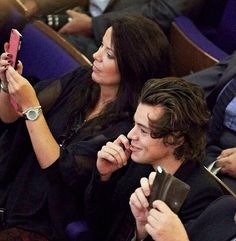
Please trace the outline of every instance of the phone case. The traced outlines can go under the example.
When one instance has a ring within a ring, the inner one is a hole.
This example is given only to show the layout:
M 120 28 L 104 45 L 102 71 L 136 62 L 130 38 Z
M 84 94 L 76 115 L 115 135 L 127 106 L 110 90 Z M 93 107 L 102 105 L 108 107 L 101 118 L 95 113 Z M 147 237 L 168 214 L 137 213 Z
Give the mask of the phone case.
M 161 200 L 165 202 L 172 210 L 173 212 L 178 213 L 184 201 L 185 200 L 190 189 L 190 186 L 179 179 L 170 174 L 166 173 L 160 166 L 157 169 L 157 171 L 155 179 L 151 188 L 151 193 L 148 199 L 150 207 L 152 207 L 152 205 L 153 201 L 157 200 Z
M 8 53 L 10 53 L 13 57 L 12 56 L 12 61 L 13 61 L 12 65 L 15 69 L 16 64 L 18 51 L 20 50 L 21 44 L 22 35 L 15 29 L 12 29 L 11 32 L 9 43 Z

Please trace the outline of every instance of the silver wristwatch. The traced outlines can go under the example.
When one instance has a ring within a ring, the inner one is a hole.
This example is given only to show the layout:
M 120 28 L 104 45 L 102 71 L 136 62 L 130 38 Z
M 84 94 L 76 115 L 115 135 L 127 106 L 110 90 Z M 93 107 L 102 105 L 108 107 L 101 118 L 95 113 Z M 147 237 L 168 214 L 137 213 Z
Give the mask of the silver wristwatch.
M 37 119 L 42 111 L 42 110 L 41 106 L 37 106 L 35 107 L 31 107 L 22 112 L 23 116 L 26 120 L 30 120 L 33 121 Z

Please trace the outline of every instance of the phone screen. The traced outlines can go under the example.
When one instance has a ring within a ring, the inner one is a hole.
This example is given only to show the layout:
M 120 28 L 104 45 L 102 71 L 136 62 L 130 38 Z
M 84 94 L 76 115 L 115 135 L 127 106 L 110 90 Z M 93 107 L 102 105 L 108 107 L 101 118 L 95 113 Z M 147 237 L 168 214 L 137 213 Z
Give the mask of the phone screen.
M 12 61 L 13 61 L 12 65 L 15 69 L 16 66 L 17 56 L 18 51 L 20 50 L 21 44 L 22 35 L 15 29 L 12 29 L 11 32 L 9 43 L 8 54 L 9 52 L 12 56 Z

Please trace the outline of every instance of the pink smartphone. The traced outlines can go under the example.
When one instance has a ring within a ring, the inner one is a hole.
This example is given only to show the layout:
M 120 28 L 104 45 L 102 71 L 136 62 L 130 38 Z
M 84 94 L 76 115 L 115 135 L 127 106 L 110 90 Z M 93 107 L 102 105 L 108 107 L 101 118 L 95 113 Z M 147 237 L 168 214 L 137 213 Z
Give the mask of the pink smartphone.
M 8 53 L 9 53 L 13 56 L 12 59 L 13 62 L 12 65 L 15 69 L 16 66 L 17 57 L 18 51 L 19 51 L 21 46 L 22 36 L 18 31 L 19 30 L 13 29 L 11 31 L 9 43 Z

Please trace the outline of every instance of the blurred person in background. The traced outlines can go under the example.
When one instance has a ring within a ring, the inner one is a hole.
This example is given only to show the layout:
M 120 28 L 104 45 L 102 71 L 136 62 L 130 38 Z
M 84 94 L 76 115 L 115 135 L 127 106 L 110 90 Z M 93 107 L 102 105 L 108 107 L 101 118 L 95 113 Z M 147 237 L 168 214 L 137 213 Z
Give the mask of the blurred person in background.
M 185 15 L 195 20 L 200 14 L 207 1 L 205 0 L 116 0 L 103 0 L 77 1 L 73 0 L 69 2 L 64 0 L 57 1 L 39 0 L 24 0 L 27 7 L 30 9 L 31 15 L 37 13 L 45 17 L 46 13 L 51 15 L 47 16 L 46 22 L 64 36 L 71 43 L 91 60 L 92 60 L 92 53 L 98 48 L 105 30 L 112 20 L 131 13 L 141 14 L 159 24 L 163 31 L 167 33 L 173 20 L 176 16 Z M 66 15 L 60 15 L 60 9 L 65 10 L 67 7 Z M 54 5 L 56 13 L 52 13 L 53 5 Z M 72 8 L 77 6 L 76 10 Z

